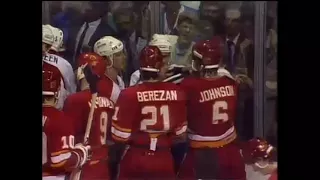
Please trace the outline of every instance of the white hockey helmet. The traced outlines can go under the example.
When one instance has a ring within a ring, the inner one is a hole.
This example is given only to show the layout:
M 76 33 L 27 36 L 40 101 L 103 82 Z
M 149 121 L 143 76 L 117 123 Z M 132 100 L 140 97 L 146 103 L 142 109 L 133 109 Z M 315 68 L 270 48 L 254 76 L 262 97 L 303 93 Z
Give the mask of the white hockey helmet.
M 178 36 L 176 35 L 166 35 L 168 39 L 172 46 L 177 43 Z
M 48 25 L 51 29 L 53 33 L 54 37 L 54 41 L 50 49 L 55 51 L 56 52 L 62 51 L 59 49 L 61 49 L 63 42 L 63 31 L 61 29 L 54 27 L 50 25 Z
M 42 25 L 42 42 L 48 44 L 48 45 L 52 45 L 54 41 L 54 35 L 51 28 L 50 29 L 49 25 Z
M 58 28 L 54 28 L 57 30 L 55 31 L 54 32 L 55 40 L 51 48 L 53 50 L 57 52 L 61 51 L 61 49 L 63 42 L 63 31 Z
M 170 53 L 171 51 L 172 45 L 169 40 L 167 36 L 162 34 L 154 34 L 152 37 L 151 42 L 150 40 L 149 45 L 156 46 L 159 48 L 162 53 Z
M 113 62 L 113 55 L 116 53 L 123 51 L 124 46 L 122 42 L 119 40 L 111 36 L 105 36 L 101 38 L 94 44 L 94 52 L 101 56 L 105 56 L 109 58 L 110 59 L 112 64 L 109 66 L 112 66 Z

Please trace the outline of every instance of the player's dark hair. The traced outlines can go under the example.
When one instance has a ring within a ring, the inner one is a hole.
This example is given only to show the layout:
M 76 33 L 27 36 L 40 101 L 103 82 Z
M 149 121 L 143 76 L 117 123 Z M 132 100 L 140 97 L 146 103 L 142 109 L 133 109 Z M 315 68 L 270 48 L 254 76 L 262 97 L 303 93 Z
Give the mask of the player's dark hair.
M 143 80 L 157 79 L 159 75 L 158 74 L 157 72 L 146 71 L 140 70 L 140 79 Z
M 214 74 L 214 76 L 217 76 L 218 74 L 218 68 L 214 68 L 210 69 L 204 69 L 203 71 L 203 75 L 207 74 L 206 73 L 210 74 Z

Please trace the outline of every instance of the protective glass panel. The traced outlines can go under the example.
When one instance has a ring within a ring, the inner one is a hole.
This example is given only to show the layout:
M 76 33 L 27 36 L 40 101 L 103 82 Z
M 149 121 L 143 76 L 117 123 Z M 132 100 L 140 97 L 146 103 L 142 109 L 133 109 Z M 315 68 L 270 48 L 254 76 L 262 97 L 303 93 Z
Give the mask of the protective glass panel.
M 219 36 L 225 40 L 226 45 L 225 56 L 222 62 L 229 71 L 235 76 L 244 75 L 241 79 L 240 92 L 237 119 L 234 120 L 237 123 L 239 135 L 241 139 L 248 139 L 253 137 L 254 120 L 253 107 L 254 51 L 254 2 L 240 1 L 161 1 L 163 8 L 161 15 L 164 22 L 163 23 L 161 33 L 179 36 L 178 41 L 178 45 L 182 47 L 183 42 L 190 41 L 197 42 L 197 41 L 210 39 L 214 36 Z

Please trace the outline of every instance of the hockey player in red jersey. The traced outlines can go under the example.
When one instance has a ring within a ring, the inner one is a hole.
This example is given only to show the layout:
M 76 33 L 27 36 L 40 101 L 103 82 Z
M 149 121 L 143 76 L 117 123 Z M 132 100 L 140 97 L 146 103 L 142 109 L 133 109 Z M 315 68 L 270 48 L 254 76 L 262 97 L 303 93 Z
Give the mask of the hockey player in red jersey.
M 96 62 L 100 62 L 102 63 L 95 68 L 99 71 L 100 79 L 104 80 L 101 86 L 100 85 L 101 90 L 107 98 L 111 99 L 115 104 L 117 100 L 121 90 L 119 86 L 111 79 L 109 77 L 107 73 L 106 72 L 107 66 L 107 62 L 101 58 L 104 58 L 95 53 L 84 53 L 79 55 L 78 62 L 78 68 L 76 74 L 77 74 L 77 78 L 78 84 L 80 91 L 82 91 L 88 89 L 89 84 L 85 81 L 85 77 L 83 71 L 83 65 L 87 63 L 87 61 L 91 58 L 99 57 L 98 61 Z
M 243 144 L 242 151 L 243 157 L 246 163 L 246 166 L 247 180 L 277 180 L 277 163 L 276 159 L 277 157 L 277 153 L 275 147 L 274 147 L 265 140 L 261 138 L 254 138 Z
M 245 170 L 243 161 L 239 149 L 234 142 L 237 136 L 234 124 L 237 100 L 237 83 L 229 73 L 218 74 L 219 64 L 223 55 L 220 41 L 216 40 L 198 42 L 193 48 L 193 61 L 192 65 L 194 69 L 199 71 L 199 77 L 189 77 L 183 80 L 180 85 L 186 90 L 188 101 L 187 105 L 188 121 L 188 136 L 190 147 L 185 159 L 180 169 L 179 176 L 182 179 L 245 179 Z
M 57 68 L 49 64 L 44 62 L 42 74 L 43 78 L 43 88 L 42 123 L 43 132 L 42 137 L 42 172 L 43 180 L 57 180 L 64 179 L 67 174 L 76 168 L 81 167 L 87 161 L 88 155 L 88 151 L 90 148 L 90 146 L 86 146 L 79 144 L 74 145 L 74 141 L 75 129 L 72 123 L 72 120 L 61 111 L 55 108 L 57 102 L 57 98 L 59 90 L 61 86 L 61 82 L 62 76 Z
M 173 83 L 163 82 L 159 79 L 159 71 L 164 64 L 162 55 L 158 47 L 154 46 L 146 46 L 141 52 L 140 56 L 142 84 L 129 87 L 121 91 L 118 101 L 116 105 L 112 123 L 112 137 L 116 143 L 115 146 L 122 150 L 126 145 L 130 145 L 124 153 L 120 165 L 119 180 L 130 179 L 174 179 L 175 175 L 173 163 L 173 159 L 171 153 L 170 148 L 172 144 L 184 138 L 186 130 L 186 98 L 185 94 L 181 88 Z
M 74 72 L 72 67 L 70 63 L 65 59 L 61 56 L 57 54 L 62 44 L 63 34 L 62 30 L 59 29 L 51 26 L 52 25 L 43 25 L 44 28 L 50 29 L 53 34 L 54 41 L 52 42 L 48 52 L 43 57 L 43 61 L 48 63 L 58 68 L 60 71 L 63 77 L 62 87 L 60 90 L 57 106 L 55 106 L 59 109 L 62 109 L 63 107 L 64 102 L 67 96 L 71 94 L 76 92 L 76 82 Z
M 79 59 L 82 64 L 78 72 L 80 74 L 80 84 L 82 88 L 80 92 L 70 95 L 66 100 L 64 108 L 65 112 L 76 120 L 76 142 L 83 141 L 91 105 L 91 94 L 95 91 L 97 91 L 96 103 L 93 105 L 95 106 L 90 134 L 88 142 L 92 149 L 92 155 L 88 163 L 82 167 L 81 176 L 81 180 L 91 180 L 95 179 L 104 180 L 109 180 L 108 161 L 108 152 L 107 137 L 110 132 L 111 117 L 114 111 L 114 104 L 112 100 L 110 100 L 110 91 L 108 91 L 108 82 L 104 76 L 104 73 L 106 68 L 106 64 L 102 57 L 94 53 L 88 53 L 81 56 L 84 59 Z M 86 69 L 91 68 L 94 79 L 90 79 L 85 75 Z

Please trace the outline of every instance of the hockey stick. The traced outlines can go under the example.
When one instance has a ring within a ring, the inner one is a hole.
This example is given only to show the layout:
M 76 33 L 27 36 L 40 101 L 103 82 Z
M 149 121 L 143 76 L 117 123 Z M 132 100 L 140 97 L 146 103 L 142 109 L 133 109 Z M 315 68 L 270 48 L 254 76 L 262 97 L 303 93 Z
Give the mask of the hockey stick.
M 94 111 L 95 111 L 96 104 L 97 92 L 96 92 L 92 94 L 91 99 L 91 103 L 90 110 L 87 123 L 86 127 L 85 136 L 84 134 L 83 144 L 87 145 L 88 143 L 88 142 L 90 135 L 92 124 Z
M 84 137 L 83 142 L 84 145 L 87 145 L 90 135 L 92 125 L 94 110 L 95 112 L 96 102 L 97 95 L 98 93 L 96 91 L 94 92 L 91 91 L 91 101 L 89 114 Z M 70 175 L 70 180 L 80 180 L 81 170 L 81 168 L 76 168 Z

